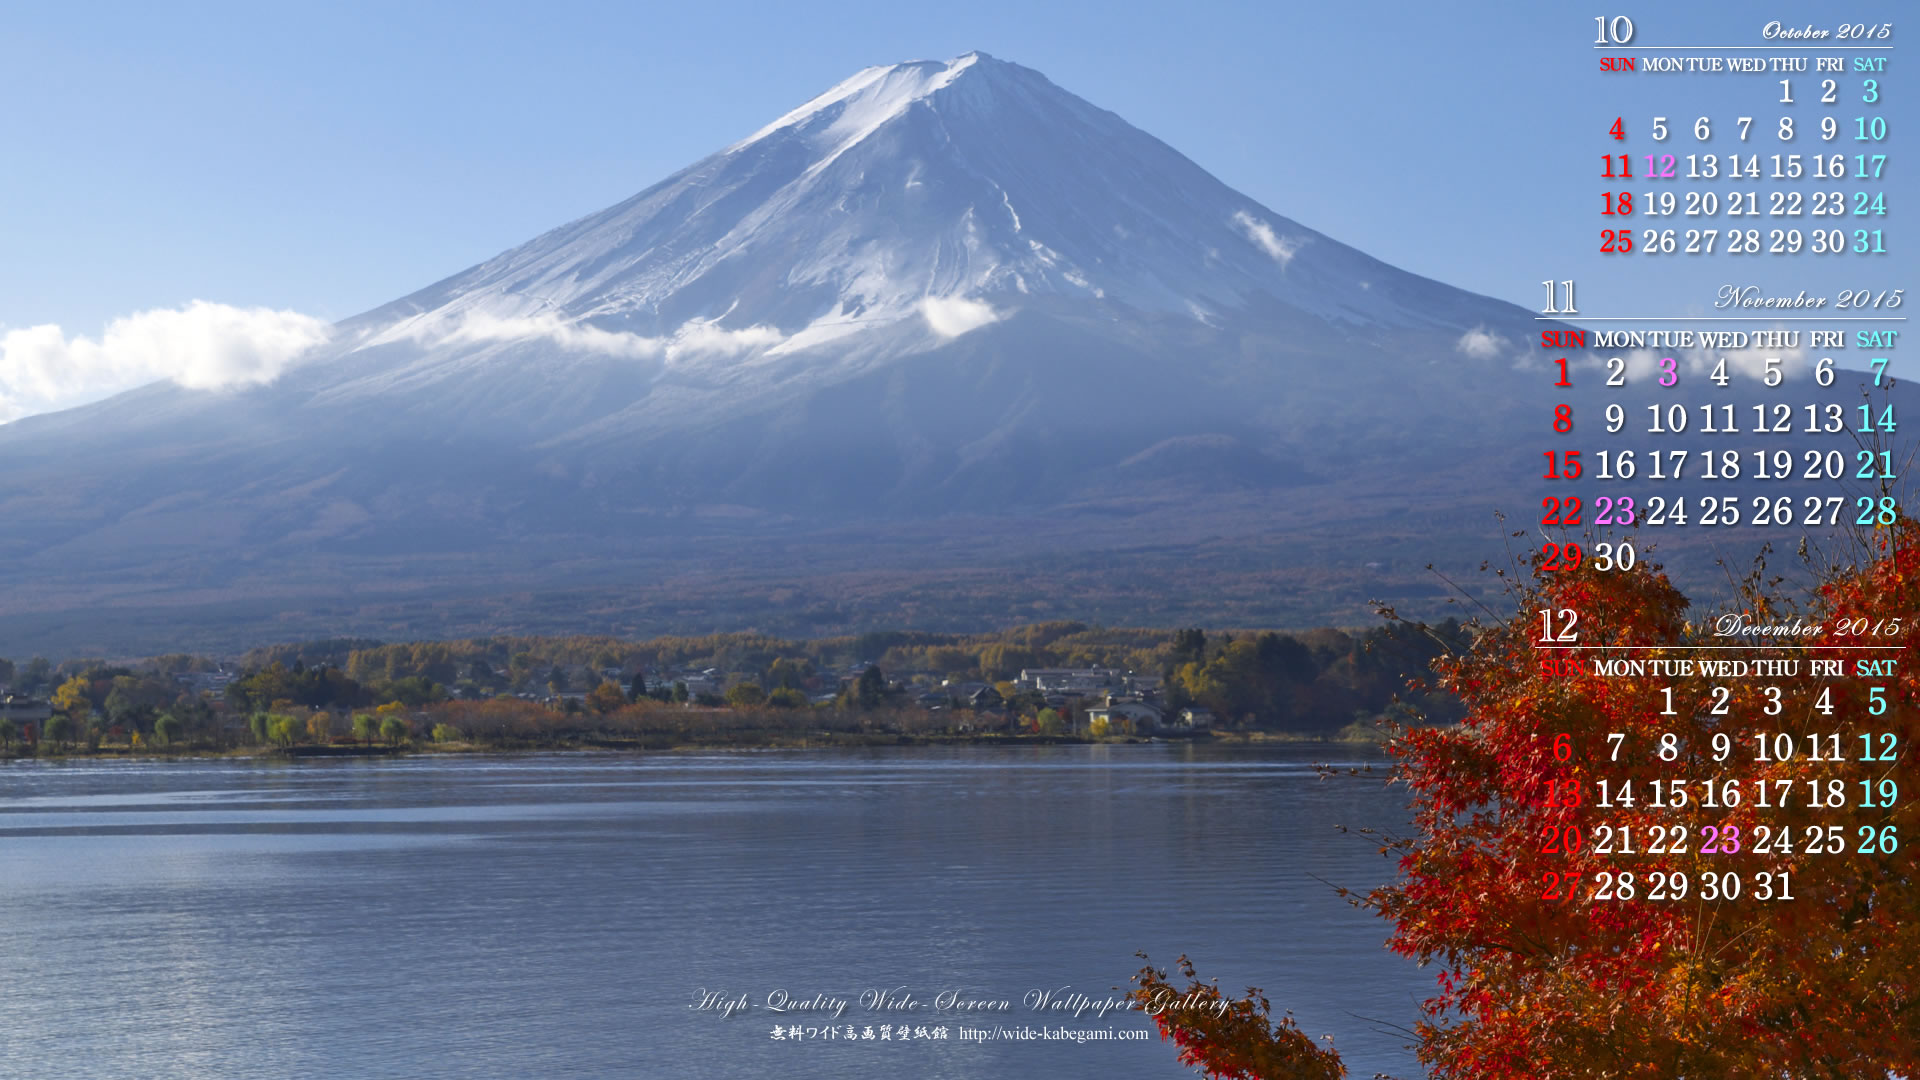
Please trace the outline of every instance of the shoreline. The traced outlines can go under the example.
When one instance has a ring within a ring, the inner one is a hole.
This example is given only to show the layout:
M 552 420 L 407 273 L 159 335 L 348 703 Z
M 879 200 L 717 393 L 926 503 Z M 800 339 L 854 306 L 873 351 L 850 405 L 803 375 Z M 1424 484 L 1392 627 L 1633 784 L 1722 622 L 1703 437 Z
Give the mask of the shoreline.
M 1382 745 L 1380 739 L 1299 733 L 1251 731 L 1170 737 L 1136 736 L 1101 738 L 1065 735 L 1007 734 L 856 734 L 821 732 L 811 735 L 750 739 L 588 738 L 561 740 L 517 740 L 357 746 L 319 745 L 164 748 L 109 746 L 48 752 L 23 752 L 17 747 L 0 753 L 0 763 L 29 761 L 160 760 L 255 759 L 281 761 L 411 757 L 425 755 L 476 755 L 530 753 L 653 753 L 817 749 L 902 746 L 1168 745 L 1178 743 L 1244 746 L 1312 743 L 1346 746 Z

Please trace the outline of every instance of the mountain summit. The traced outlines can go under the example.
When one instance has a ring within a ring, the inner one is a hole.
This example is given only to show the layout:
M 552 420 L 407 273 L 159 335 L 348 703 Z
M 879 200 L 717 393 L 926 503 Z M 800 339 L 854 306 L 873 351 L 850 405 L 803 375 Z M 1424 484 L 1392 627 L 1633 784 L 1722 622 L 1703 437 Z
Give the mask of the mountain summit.
M 973 52 L 956 60 L 868 68 L 746 138 L 615 207 L 565 226 L 401 302 L 429 316 L 541 317 L 551 312 L 604 329 L 670 340 L 698 328 L 747 337 L 739 346 L 791 352 L 855 337 L 863 330 L 921 315 L 932 333 L 950 337 L 988 317 L 973 301 L 1039 295 L 1095 300 L 1206 319 L 1268 299 L 1341 321 L 1425 322 L 1427 296 L 1396 293 L 1406 278 L 1237 194 L 1165 144 L 1018 65 Z
M 1074 311 L 1109 323 L 1166 318 L 1214 329 L 1242 320 L 1308 319 L 1334 327 L 1466 330 L 1487 316 L 1485 302 L 1384 265 L 1275 213 L 1232 190 L 1159 140 L 1054 85 L 1038 72 L 977 52 L 956 59 L 867 68 L 753 134 L 612 208 L 574 222 L 351 323 L 350 352 L 343 378 L 310 384 L 329 401 L 378 396 L 443 380 L 468 381 L 491 364 L 525 365 L 530 345 L 551 354 L 614 357 L 653 384 L 626 418 L 643 428 L 684 413 L 686 391 L 719 380 L 732 388 L 724 409 L 784 382 L 849 376 L 941 345 L 1029 310 Z
M 247 571 L 284 584 L 295 565 L 315 583 L 456 573 L 477 589 L 511 578 L 538 585 L 551 559 L 591 576 L 655 556 L 722 519 L 769 530 L 766 548 L 742 549 L 729 563 L 791 572 L 792 536 L 828 529 L 864 568 L 887 560 L 861 553 L 878 522 L 969 520 L 982 537 L 1038 512 L 1060 522 L 1099 521 L 1102 538 L 1141 513 L 1191 514 L 1194 498 L 1282 499 L 1297 513 L 1342 504 L 1366 461 L 1399 464 L 1437 440 L 1490 444 L 1518 399 L 1482 391 L 1536 328 L 1529 312 L 1397 270 L 1258 204 L 1153 137 L 1019 65 L 973 52 L 955 59 L 870 68 L 635 196 L 335 327 L 330 342 L 271 384 L 215 393 L 158 383 L 93 405 L 0 426 L 0 560 L 38 583 L 126 573 L 162 591 Z

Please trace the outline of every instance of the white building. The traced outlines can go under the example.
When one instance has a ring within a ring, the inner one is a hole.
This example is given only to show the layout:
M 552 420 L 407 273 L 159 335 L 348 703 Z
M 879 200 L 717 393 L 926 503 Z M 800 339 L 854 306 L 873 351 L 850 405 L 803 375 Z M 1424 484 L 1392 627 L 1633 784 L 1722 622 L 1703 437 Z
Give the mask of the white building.
M 1096 735 L 1129 734 L 1150 734 L 1160 729 L 1163 714 L 1158 708 L 1141 702 L 1115 702 L 1088 710 L 1087 714 L 1090 734 Z
M 1118 669 L 1098 668 L 1079 669 L 1022 669 L 1016 684 L 1023 691 L 1033 690 L 1070 696 L 1085 696 L 1125 687 L 1126 673 Z

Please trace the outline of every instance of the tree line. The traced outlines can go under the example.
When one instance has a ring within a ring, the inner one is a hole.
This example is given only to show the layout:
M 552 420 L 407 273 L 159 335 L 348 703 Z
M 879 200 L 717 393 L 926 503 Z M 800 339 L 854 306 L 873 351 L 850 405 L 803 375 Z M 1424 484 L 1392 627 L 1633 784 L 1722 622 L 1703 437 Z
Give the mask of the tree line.
M 501 637 L 389 644 L 361 639 L 334 639 L 263 647 L 246 653 L 220 699 L 187 689 L 181 677 L 219 669 L 218 659 L 178 654 L 123 665 L 83 659 L 0 661 L 0 678 L 15 691 L 46 696 L 56 712 L 42 734 L 55 745 L 292 745 L 358 736 L 367 742 L 431 738 L 442 705 L 519 696 L 552 699 L 515 703 L 513 727 L 586 737 L 599 719 L 661 705 L 691 708 L 710 719 L 717 709 L 776 714 L 922 712 L 921 697 L 956 679 L 996 685 L 1009 712 L 1005 727 L 1047 734 L 1078 728 L 1072 708 L 1016 688 L 1011 680 L 1027 668 L 1106 667 L 1157 677 L 1163 708 L 1205 707 L 1233 727 L 1327 734 L 1398 707 L 1413 707 L 1443 720 L 1458 713 L 1444 696 L 1408 691 L 1458 625 L 1415 636 L 1388 626 L 1357 633 L 1328 629 L 1298 633 L 1108 628 L 1052 621 L 972 636 L 907 631 L 796 641 L 751 633 L 649 639 Z M 990 727 L 984 720 L 956 715 L 899 721 L 893 728 Z M 711 668 L 727 676 L 721 689 L 691 691 L 679 672 Z M 0 748 L 10 748 L 23 733 L 0 728 Z M 771 727 L 806 727 L 796 715 Z M 445 742 L 464 730 L 451 722 Z

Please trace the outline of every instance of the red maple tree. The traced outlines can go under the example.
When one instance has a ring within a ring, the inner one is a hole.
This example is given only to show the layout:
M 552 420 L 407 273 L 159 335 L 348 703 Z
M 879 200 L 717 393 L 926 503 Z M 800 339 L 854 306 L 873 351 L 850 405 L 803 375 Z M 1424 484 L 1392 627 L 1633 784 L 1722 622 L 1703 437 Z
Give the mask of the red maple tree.
M 1920 611 L 1920 528 L 1906 518 L 1861 537 L 1855 559 L 1819 571 L 1820 582 L 1795 604 L 1758 567 L 1741 586 L 1741 616 L 1754 624 L 1814 626 L 1812 633 L 1754 639 L 1766 649 L 1712 650 L 1711 624 L 1687 621 L 1689 603 L 1651 562 L 1626 572 L 1544 572 L 1537 557 L 1513 615 L 1478 628 L 1473 644 L 1436 661 L 1436 683 L 1464 700 L 1469 714 L 1458 727 L 1402 729 L 1390 745 L 1396 779 L 1411 791 L 1414 832 L 1382 849 L 1400 854 L 1398 879 L 1359 901 L 1392 923 L 1389 948 L 1437 968 L 1437 988 L 1416 1028 L 1418 1057 L 1433 1078 L 1873 1078 L 1920 1075 L 1920 904 L 1911 867 L 1916 780 L 1912 750 L 1920 683 L 1901 650 Z M 1228 1010 L 1160 1009 L 1155 1020 L 1186 1062 L 1213 1077 L 1318 1080 L 1345 1075 L 1337 1052 L 1314 1044 L 1284 1016 L 1275 1024 L 1259 991 L 1228 1000 L 1182 959 L 1186 988 L 1149 965 L 1135 978 L 1141 1003 L 1185 994 L 1232 1004 Z M 1542 612 L 1578 612 L 1579 644 L 1542 642 Z M 1596 673 L 1596 657 L 1645 661 Z M 1751 665 L 1742 675 L 1703 661 L 1738 659 Z

